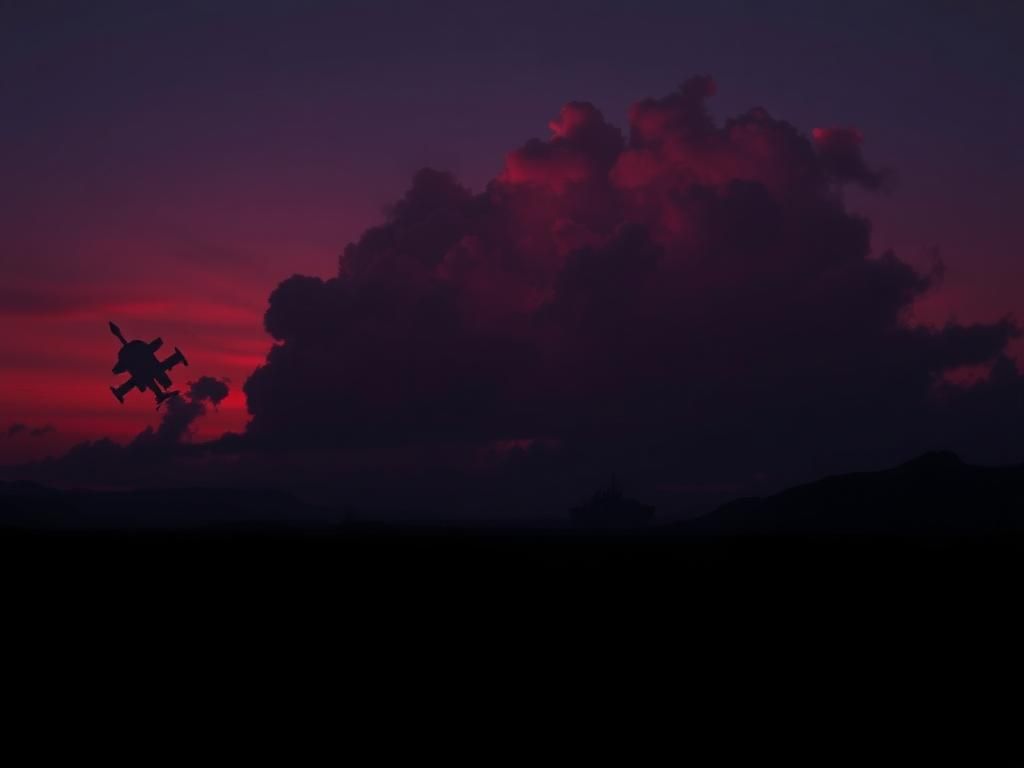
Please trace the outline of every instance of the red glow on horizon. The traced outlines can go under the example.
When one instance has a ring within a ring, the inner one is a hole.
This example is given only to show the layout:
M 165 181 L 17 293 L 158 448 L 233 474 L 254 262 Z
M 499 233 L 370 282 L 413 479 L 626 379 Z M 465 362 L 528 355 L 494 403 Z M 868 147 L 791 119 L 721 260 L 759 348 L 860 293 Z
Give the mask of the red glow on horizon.
M 204 375 L 230 379 L 230 396 L 196 423 L 195 439 L 212 439 L 227 431 L 242 432 L 248 419 L 242 386 L 250 373 L 263 362 L 271 341 L 262 329 L 262 314 L 271 285 L 262 280 L 226 280 L 221 269 L 171 270 L 155 264 L 152 277 L 134 273 L 107 281 L 56 281 L 49 285 L 37 279 L 15 281 L 0 289 L 0 320 L 17 331 L 0 336 L 0 359 L 4 360 L 0 389 L 0 432 L 6 433 L 9 424 L 53 425 L 55 432 L 34 438 L 0 439 L 0 463 L 17 463 L 60 453 L 77 443 L 107 437 L 124 444 L 161 419 L 151 395 L 132 390 L 123 405 L 116 402 L 108 389 L 125 379 L 110 372 L 120 345 L 107 330 L 107 320 L 117 321 L 128 338 L 163 338 L 163 354 L 179 346 L 191 364 L 171 371 L 174 389 L 186 390 L 189 382 Z

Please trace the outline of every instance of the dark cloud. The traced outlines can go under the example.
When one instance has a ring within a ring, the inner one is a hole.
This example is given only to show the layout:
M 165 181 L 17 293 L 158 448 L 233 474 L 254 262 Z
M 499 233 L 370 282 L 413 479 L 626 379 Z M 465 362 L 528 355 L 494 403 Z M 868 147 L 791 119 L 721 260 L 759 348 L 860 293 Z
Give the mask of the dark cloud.
M 851 128 L 831 127 L 829 128 L 815 128 L 812 132 L 813 142 L 823 168 L 828 175 L 840 182 L 853 182 L 858 183 L 868 189 L 878 189 L 892 177 L 890 172 L 870 169 L 864 160 L 861 149 L 863 137 L 859 130 Z
M 504 171 L 479 194 L 471 194 L 447 174 L 423 170 L 387 219 L 345 250 L 335 279 L 291 277 L 272 293 L 265 326 L 279 343 L 245 385 L 252 420 L 248 435 L 266 446 L 412 451 L 427 463 L 472 462 L 484 455 L 519 461 L 541 444 L 548 460 L 624 471 L 650 485 L 810 473 L 826 467 L 888 461 L 953 435 L 958 396 L 935 394 L 947 370 L 997 361 L 1016 330 L 1014 323 L 936 328 L 909 327 L 907 311 L 939 276 L 917 272 L 892 253 L 871 255 L 869 223 L 846 210 L 834 186 L 848 182 L 878 189 L 887 175 L 869 167 L 861 152 L 862 136 L 851 128 L 818 129 L 810 137 L 758 108 L 716 125 L 706 106 L 715 83 L 701 76 L 664 98 L 643 100 L 632 108 L 627 139 L 590 104 L 569 103 L 551 125 L 552 135 L 509 153 Z M 1011 390 L 1020 385 L 1015 369 L 1004 372 Z
M 66 486 L 92 486 L 177 485 L 216 482 L 215 477 L 203 470 L 194 472 L 196 460 L 208 452 L 207 446 L 190 442 L 195 421 L 207 412 L 207 404 L 218 405 L 227 395 L 229 391 L 226 381 L 204 376 L 190 384 L 184 395 L 167 400 L 164 405 L 161 420 L 157 428 L 147 427 L 125 446 L 106 438 L 76 445 L 63 455 L 7 470 L 7 476 Z M 45 434 L 55 430 L 51 425 L 34 429 L 32 433 Z
M 504 170 L 476 195 L 443 171 L 421 170 L 385 220 L 344 249 L 336 278 L 294 276 L 282 282 L 270 296 L 264 324 L 277 343 L 244 386 L 251 418 L 247 432 L 211 446 L 223 453 L 246 454 L 249 470 L 324 485 L 383 504 L 537 510 L 541 498 L 561 507 L 615 472 L 636 495 L 668 506 L 688 503 L 681 489 L 771 487 L 832 471 L 888 464 L 937 445 L 989 457 L 1023 457 L 1021 398 L 1024 382 L 1004 348 L 1018 330 L 1011 320 L 979 325 L 911 326 L 908 309 L 941 278 L 941 268 L 921 274 L 892 253 L 872 254 L 870 223 L 844 208 L 840 187 L 851 182 L 876 190 L 887 177 L 863 159 L 860 134 L 851 129 L 819 129 L 808 136 L 759 107 L 717 124 L 706 107 L 715 83 L 701 76 L 663 98 L 642 100 L 633 107 L 626 137 L 591 104 L 570 102 L 551 124 L 551 138 L 532 140 L 507 155 Z M 122 450 L 183 445 L 191 424 L 221 392 L 197 381 L 188 397 L 169 407 L 162 423 Z M 974 388 L 951 384 L 949 373 L 964 366 L 991 367 L 991 374 Z M 96 443 L 92 453 L 116 450 Z
M 512 184 L 531 183 L 562 193 L 572 185 L 586 182 L 607 174 L 617 159 L 623 147 L 623 138 L 619 130 L 605 122 L 600 112 L 590 103 L 572 102 L 563 107 L 558 118 L 548 123 L 553 136 L 547 141 L 534 139 L 508 155 L 502 179 Z
M 229 394 L 228 381 L 207 376 L 204 376 L 190 383 L 186 395 L 186 399 L 196 402 L 208 401 L 215 406 L 219 405 Z
M 148 428 L 134 439 L 133 445 L 144 446 L 162 446 L 171 447 L 181 444 L 185 439 L 190 437 L 191 427 L 197 419 L 206 413 L 208 402 L 216 407 L 227 395 L 229 390 L 226 382 L 208 376 L 204 376 L 193 382 L 189 382 L 189 386 L 184 395 L 167 400 L 162 419 L 156 430 Z
M 6 434 L 8 438 L 13 438 L 23 434 L 32 437 L 41 437 L 56 432 L 56 428 L 50 424 L 33 427 L 23 423 L 17 422 L 11 424 L 8 428 Z

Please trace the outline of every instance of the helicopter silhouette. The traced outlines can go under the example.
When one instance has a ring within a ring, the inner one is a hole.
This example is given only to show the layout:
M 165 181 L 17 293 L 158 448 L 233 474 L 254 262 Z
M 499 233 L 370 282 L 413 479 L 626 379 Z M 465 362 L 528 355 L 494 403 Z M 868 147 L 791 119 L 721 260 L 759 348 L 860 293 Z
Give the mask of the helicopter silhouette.
M 109 328 L 112 334 L 120 340 L 122 346 L 118 354 L 118 361 L 111 371 L 115 374 L 130 372 L 130 378 L 117 387 L 110 387 L 111 391 L 120 403 L 124 404 L 124 397 L 133 387 L 143 392 L 148 388 L 155 394 L 158 408 L 166 400 L 180 394 L 177 390 L 167 391 L 173 383 L 166 372 L 180 363 L 188 367 L 188 362 L 182 352 L 176 346 L 173 354 L 162 361 L 158 360 L 155 353 L 164 343 L 159 337 L 147 343 L 141 340 L 127 341 L 116 324 L 109 322 Z

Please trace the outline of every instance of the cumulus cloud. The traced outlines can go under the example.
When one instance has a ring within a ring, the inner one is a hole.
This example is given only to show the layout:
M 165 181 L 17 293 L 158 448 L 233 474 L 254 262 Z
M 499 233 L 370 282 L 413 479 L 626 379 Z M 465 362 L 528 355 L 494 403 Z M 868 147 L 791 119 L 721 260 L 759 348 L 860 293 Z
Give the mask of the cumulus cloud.
M 160 423 L 156 428 L 146 427 L 125 446 L 107 438 L 77 444 L 63 455 L 7 470 L 9 476 L 62 485 L 102 485 L 106 486 L 159 485 L 178 485 L 196 482 L 199 475 L 190 472 L 189 466 L 196 456 L 206 452 L 205 446 L 191 443 L 192 430 L 197 419 L 206 414 L 208 405 L 216 406 L 227 397 L 229 389 L 226 381 L 204 376 L 190 383 L 184 395 L 166 400 Z M 31 431 L 45 434 L 55 428 L 48 426 Z
M 148 428 L 136 437 L 132 444 L 171 446 L 178 445 L 191 435 L 191 429 L 195 421 L 207 412 L 206 402 L 216 407 L 229 393 L 227 382 L 208 376 L 203 376 L 190 384 L 183 397 L 177 397 L 167 400 L 161 422 L 155 430 Z
M 507 156 L 504 171 L 477 195 L 443 172 L 421 171 L 388 218 L 345 249 L 336 278 L 291 277 L 271 294 L 265 328 L 279 342 L 244 386 L 252 419 L 248 436 L 266 446 L 421 447 L 425 462 L 460 446 L 460 461 L 503 445 L 540 446 L 572 463 L 621 464 L 649 484 L 773 474 L 778 477 L 898 458 L 947 439 L 969 443 L 956 409 L 964 393 L 938 392 L 945 372 L 959 366 L 995 364 L 1009 391 L 1020 391 L 1019 375 L 1002 350 L 1018 330 L 1012 322 L 927 328 L 907 325 L 908 309 L 941 275 L 919 273 L 892 253 L 871 254 L 870 223 L 845 209 L 839 187 L 852 182 L 876 190 L 888 176 L 863 159 L 861 133 L 849 128 L 818 128 L 808 136 L 759 107 L 717 124 L 706 106 L 716 87 L 710 78 L 699 76 L 664 98 L 642 100 L 632 108 L 626 137 L 591 104 L 571 102 L 552 123 L 549 139 L 533 139 Z
M 837 127 L 812 129 L 812 138 L 823 168 L 833 178 L 841 182 L 855 182 L 869 189 L 879 189 L 892 175 L 888 171 L 873 170 L 868 167 L 861 152 L 863 137 L 858 129 Z

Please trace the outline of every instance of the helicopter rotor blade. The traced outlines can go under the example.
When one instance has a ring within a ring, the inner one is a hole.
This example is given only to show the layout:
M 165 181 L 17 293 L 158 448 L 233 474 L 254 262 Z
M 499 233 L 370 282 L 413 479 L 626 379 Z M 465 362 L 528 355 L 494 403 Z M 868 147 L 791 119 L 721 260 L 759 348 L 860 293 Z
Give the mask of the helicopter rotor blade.
M 109 325 L 110 332 L 121 341 L 122 345 L 126 345 L 127 342 L 122 333 L 119 327 L 114 323 L 110 320 Z

